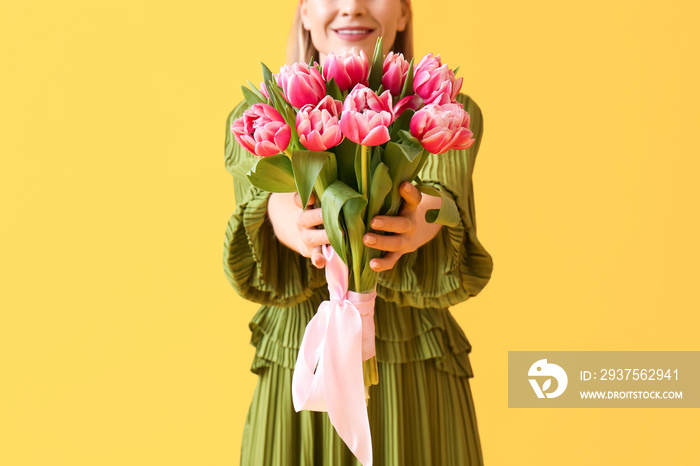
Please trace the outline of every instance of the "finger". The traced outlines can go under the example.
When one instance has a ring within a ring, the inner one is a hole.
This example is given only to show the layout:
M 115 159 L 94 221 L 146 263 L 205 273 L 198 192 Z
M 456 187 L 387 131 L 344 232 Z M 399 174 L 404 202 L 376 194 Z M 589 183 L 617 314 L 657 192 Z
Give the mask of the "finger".
M 377 216 L 372 219 L 370 226 L 374 229 L 394 233 L 405 233 L 415 229 L 415 222 L 410 218 L 402 216 Z
M 364 244 L 375 249 L 386 251 L 399 251 L 405 249 L 406 243 L 405 235 L 378 235 L 369 233 L 364 236 L 363 240 Z
M 400 194 L 408 205 L 414 207 L 418 206 L 422 198 L 420 190 L 407 181 L 406 181 L 401 184 Z
M 324 267 L 326 263 L 325 255 L 323 255 L 320 245 L 313 248 L 311 256 L 312 263 L 318 268 L 320 269 Z
M 302 241 L 309 251 L 312 251 L 314 247 L 319 247 L 325 244 L 329 244 L 328 236 L 325 230 L 321 229 L 305 229 L 301 231 L 301 237 Z
M 302 208 L 301 198 L 298 192 L 294 194 L 294 202 L 297 207 Z M 309 205 L 313 205 L 316 199 L 314 193 L 312 192 L 308 201 L 307 206 Z
M 382 258 L 375 258 L 370 261 L 370 268 L 376 272 L 380 272 L 388 270 L 393 268 L 398 260 L 401 256 L 401 253 L 397 252 L 389 252 Z
M 297 224 L 299 228 L 312 228 L 322 224 L 323 222 L 322 212 L 320 208 L 315 209 L 308 209 L 300 213 L 298 217 Z

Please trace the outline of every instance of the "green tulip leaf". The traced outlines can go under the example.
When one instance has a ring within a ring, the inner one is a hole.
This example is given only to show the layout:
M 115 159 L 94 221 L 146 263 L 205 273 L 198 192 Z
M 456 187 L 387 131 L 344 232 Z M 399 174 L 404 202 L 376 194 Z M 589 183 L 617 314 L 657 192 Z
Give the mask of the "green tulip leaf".
M 266 102 L 266 98 L 258 88 L 253 83 L 248 80 L 247 82 L 250 86 L 250 89 L 260 98 L 265 102 Z
M 288 102 L 284 99 L 282 88 L 273 81 L 267 82 L 269 81 L 264 82 L 274 108 L 278 111 L 290 128 L 293 134 L 296 134 L 296 113 Z
M 287 110 L 290 106 L 283 97 L 282 90 L 277 83 L 272 72 L 270 70 L 264 63 L 261 63 L 263 70 L 264 84 L 270 98 L 270 102 L 275 109 L 280 113 L 285 120 L 285 122 L 291 126 L 295 126 L 295 118 L 290 120 Z
M 392 124 L 390 127 L 390 132 L 391 140 L 394 141 L 400 140 L 399 132 L 402 130 L 406 131 L 410 130 L 410 122 L 415 112 L 413 109 L 406 109 Z
M 245 100 L 251 106 L 258 103 L 267 103 L 267 101 L 263 95 L 248 88 L 244 86 L 241 86 Z
M 268 157 L 260 157 L 252 168 L 247 172 L 247 177 L 251 184 L 265 191 L 278 193 L 289 192 L 296 192 L 297 188 L 295 182 L 292 165 L 290 161 L 285 155 L 278 154 Z
M 377 280 L 379 273 L 373 270 L 367 265 L 363 269 L 361 277 L 361 292 L 369 292 L 375 290 L 376 286 Z M 381 257 L 381 251 L 371 248 L 367 248 L 367 259 L 365 263 L 368 264 L 371 259 Z
M 269 101 L 270 105 L 274 107 L 278 112 L 281 107 L 280 102 L 278 102 L 278 96 L 275 90 L 276 86 L 274 79 L 270 81 L 265 79 L 264 83 L 270 97 Z
M 296 150 L 292 152 L 292 164 L 295 182 L 296 182 L 297 191 L 300 195 L 302 204 L 305 210 L 317 179 L 321 171 L 329 156 L 329 152 L 320 152 L 305 150 Z
M 299 139 L 298 133 L 296 127 L 296 114 L 293 108 L 289 105 L 285 103 L 286 115 L 283 117 L 288 124 L 290 128 L 291 136 L 290 141 L 294 141 L 298 141 Z M 294 146 L 293 142 L 289 145 L 289 149 L 292 149 Z
M 328 156 L 327 160 L 320 172 L 316 181 L 315 186 L 318 201 L 320 201 L 326 188 L 338 179 L 338 172 L 336 156 L 333 152 L 326 152 Z
M 344 100 L 342 93 L 339 88 L 335 79 L 331 77 L 331 80 L 326 83 L 326 93 L 336 100 L 343 102 Z
M 357 187 L 358 187 L 357 191 L 361 193 L 363 191 L 362 178 L 362 158 L 361 154 L 362 150 L 362 146 L 360 144 L 356 144 L 355 149 L 353 172 L 355 174 Z M 368 146 L 367 148 L 368 152 L 370 149 Z
M 340 144 L 332 148 L 332 149 L 336 156 L 338 171 L 338 178 L 354 189 L 358 188 L 354 170 L 355 156 L 357 145 L 346 137 Z
M 273 74 L 269 68 L 263 63 L 261 62 L 262 67 L 263 71 L 263 81 L 267 83 L 268 81 L 275 82 Z M 268 94 L 270 92 L 269 88 L 268 90 Z
M 392 184 L 392 180 L 390 176 L 388 167 L 383 163 L 379 163 L 376 169 L 373 173 L 371 185 L 367 219 L 369 223 L 373 217 L 379 215 L 387 195 L 391 192 Z
M 403 88 L 399 97 L 399 100 L 409 95 L 414 94 L 413 89 L 413 81 L 414 75 L 413 71 L 414 65 L 414 59 L 412 58 L 410 62 Z
M 419 163 L 418 164 L 410 176 L 410 178 L 414 180 L 417 179 L 419 180 L 418 175 L 423 167 L 427 161 L 429 157 L 434 156 L 436 156 L 430 153 L 426 150 L 423 150 L 422 154 L 421 154 Z
M 373 174 L 379 165 L 382 161 L 383 149 L 381 146 L 374 146 L 372 152 L 371 162 L 370 167 L 370 173 Z M 371 187 L 371 182 L 370 185 Z
M 358 292 L 367 291 L 359 289 L 361 285 L 362 266 L 365 261 L 365 256 L 367 249 L 363 242 L 363 238 L 366 232 L 366 227 L 363 218 L 365 209 L 367 206 L 367 199 L 357 193 L 357 197 L 348 198 L 343 208 L 343 213 L 348 233 L 352 260 L 352 274 L 355 282 L 351 285 L 354 291 Z
M 396 215 L 401 201 L 401 197 L 399 191 L 399 185 L 404 181 L 413 181 L 414 173 L 420 163 L 422 158 L 416 157 L 411 162 L 407 157 L 402 146 L 391 141 L 387 143 L 384 151 L 383 160 L 388 168 L 390 177 L 392 181 L 392 187 L 390 193 L 385 200 L 382 211 L 389 215 Z
M 400 139 L 404 145 L 413 147 L 417 150 L 423 150 L 423 147 L 419 140 L 408 131 L 403 129 L 397 133 Z
M 381 162 L 381 158 L 383 151 L 382 146 L 374 146 L 368 154 L 369 158 L 369 162 L 368 179 L 367 181 L 368 185 L 368 189 L 371 189 L 372 183 L 373 175 L 377 167 Z
M 357 237 L 357 231 L 358 225 L 352 225 L 355 221 L 354 216 L 358 210 L 360 211 L 365 208 L 367 201 L 363 196 L 343 182 L 339 180 L 328 186 L 323 195 L 321 201 L 324 227 L 332 247 L 347 266 L 348 261 L 345 238 L 343 231 L 343 226 L 341 220 L 341 212 L 347 204 L 348 214 L 342 214 L 349 230 L 353 227 L 353 238 Z M 364 224 L 359 217 L 359 222 L 364 231 Z M 361 242 L 364 232 L 360 237 Z
M 391 191 L 392 183 L 388 168 L 385 164 L 380 162 L 373 172 L 370 190 L 370 197 L 367 212 L 367 221 L 370 222 L 372 218 L 380 214 L 385 199 Z M 361 292 L 366 292 L 375 289 L 377 281 L 378 273 L 370 268 L 369 264 L 372 259 L 382 257 L 383 251 L 370 247 L 366 247 L 362 263 L 362 268 L 360 288 Z M 380 230 L 374 234 L 384 234 Z
M 430 186 L 422 185 L 417 187 L 422 193 L 442 198 L 442 204 L 440 209 L 430 209 L 426 211 L 425 220 L 429 223 L 435 223 L 447 226 L 453 227 L 458 225 L 460 221 L 460 216 L 458 208 L 453 199 L 435 188 Z
M 383 52 L 383 39 L 380 35 L 377 40 L 375 47 L 369 75 L 369 86 L 372 90 L 377 91 L 381 84 L 381 80 L 383 73 L 383 63 L 384 59 Z
M 370 190 L 370 196 L 367 214 L 367 220 L 368 224 L 376 216 L 382 213 L 385 200 L 392 190 L 392 181 L 387 167 L 384 163 L 380 163 L 373 174 Z M 367 253 L 363 262 L 364 269 L 362 275 L 362 285 L 364 290 L 371 289 L 376 283 L 376 272 L 372 271 L 368 263 L 374 258 L 382 257 L 383 251 L 372 248 L 368 248 Z M 375 234 L 384 234 L 380 230 Z
M 420 143 L 417 138 L 413 137 L 408 131 L 403 130 L 399 130 L 398 135 L 401 142 L 399 145 L 410 162 L 413 162 L 415 158 L 423 152 L 423 147 Z

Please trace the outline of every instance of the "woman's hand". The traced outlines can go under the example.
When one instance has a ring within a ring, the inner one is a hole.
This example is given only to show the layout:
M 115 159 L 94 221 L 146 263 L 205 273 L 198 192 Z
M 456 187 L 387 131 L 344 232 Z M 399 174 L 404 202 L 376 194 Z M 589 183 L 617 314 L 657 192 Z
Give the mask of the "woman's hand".
M 405 201 L 397 216 L 375 216 L 369 225 L 375 230 L 393 233 L 393 235 L 366 234 L 363 239 L 365 245 L 379 250 L 388 251 L 383 258 L 375 258 L 370 261 L 370 266 L 372 270 L 379 272 L 391 269 L 402 255 L 414 251 L 436 236 L 442 225 L 425 222 L 425 212 L 430 209 L 439 209 L 442 202 L 441 198 L 422 194 L 414 185 L 407 181 L 400 186 L 400 193 Z
M 430 209 L 439 209 L 441 205 L 441 198 L 423 194 L 408 181 L 401 184 L 400 193 L 405 201 L 397 216 L 377 216 L 372 219 L 370 226 L 375 230 L 394 234 L 388 235 L 381 235 L 369 233 L 364 236 L 364 245 L 387 252 L 384 257 L 374 259 L 369 263 L 372 270 L 379 272 L 391 269 L 402 255 L 414 251 L 435 237 L 441 228 L 441 224 L 433 224 L 425 222 L 425 212 Z M 323 224 L 321 208 L 308 208 L 303 212 L 299 193 L 272 193 L 268 205 L 268 214 L 277 238 L 288 247 L 311 259 L 313 264 L 319 269 L 325 266 L 325 258 L 322 253 L 321 246 L 330 243 L 325 229 L 315 228 Z M 316 201 L 313 192 L 307 205 L 311 205 Z
M 271 193 L 268 203 L 268 216 L 272 224 L 276 237 L 289 248 L 298 252 L 305 257 L 311 258 L 313 264 L 318 268 L 323 268 L 325 264 L 325 259 L 322 253 L 321 245 L 329 243 L 326 230 L 314 228 L 323 223 L 320 208 L 309 208 L 305 211 L 302 210 L 300 197 L 298 193 Z M 309 206 L 316 200 L 313 193 L 309 200 Z
M 330 245 L 329 240 L 325 229 L 318 229 L 315 227 L 323 225 L 322 208 L 307 208 L 308 210 L 300 212 L 297 223 L 297 227 L 300 233 L 303 246 L 305 251 L 301 253 L 306 257 L 310 257 L 314 266 L 320 269 L 325 266 L 326 260 L 323 255 L 321 246 L 325 244 Z M 295 204 L 300 210 L 302 205 L 299 193 L 295 193 L 294 198 Z M 312 205 L 315 201 L 315 195 L 312 191 L 307 206 Z

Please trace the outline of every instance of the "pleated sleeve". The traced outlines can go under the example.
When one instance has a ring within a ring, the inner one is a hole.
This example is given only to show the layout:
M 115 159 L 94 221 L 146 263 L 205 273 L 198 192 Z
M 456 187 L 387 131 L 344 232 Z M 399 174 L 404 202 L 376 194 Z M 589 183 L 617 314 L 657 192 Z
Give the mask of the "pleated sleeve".
M 231 123 L 249 107 L 244 101 L 237 105 L 229 115 L 226 122 L 225 153 L 225 165 L 227 170 L 233 177 L 236 208 L 229 220 L 226 228 L 223 252 L 223 264 L 226 277 L 237 293 L 248 300 L 262 304 L 286 307 L 294 305 L 309 298 L 314 290 L 325 285 L 325 278 L 322 271 L 313 266 L 310 260 L 289 248 L 277 239 L 267 214 L 267 204 L 271 193 L 251 185 L 246 176 L 247 172 L 256 163 L 256 157 L 238 144 L 230 131 Z
M 460 223 L 454 227 L 443 226 L 433 239 L 413 252 L 403 255 L 392 269 L 381 273 L 378 280 L 377 292 L 380 297 L 403 306 L 413 306 L 423 308 L 442 308 L 454 305 L 475 296 L 483 289 L 490 279 L 493 267 L 492 258 L 477 237 L 476 219 L 472 177 L 476 157 L 483 134 L 483 121 L 481 109 L 469 96 L 459 94 L 457 100 L 462 103 L 470 116 L 470 128 L 474 134 L 475 143 L 467 150 L 452 150 L 440 155 L 431 155 L 419 175 L 425 184 L 435 187 L 456 204 L 460 215 Z

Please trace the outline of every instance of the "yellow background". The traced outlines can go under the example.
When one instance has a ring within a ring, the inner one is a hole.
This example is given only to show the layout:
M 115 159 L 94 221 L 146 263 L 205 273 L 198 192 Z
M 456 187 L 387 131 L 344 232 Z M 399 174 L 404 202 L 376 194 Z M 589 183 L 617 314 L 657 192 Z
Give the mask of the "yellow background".
M 257 379 L 249 370 L 253 355 L 247 324 L 258 306 L 237 297 L 221 269 L 225 224 L 235 208 L 231 178 L 222 164 L 225 118 L 241 97 L 240 84 L 261 81 L 260 61 L 279 69 L 295 1 L 38 1 L 2 0 L 0 7 L 1 296 L 0 365 L 0 465 L 238 465 L 243 423 Z M 479 296 L 452 309 L 473 345 L 473 392 L 487 465 L 696 465 L 700 455 L 698 410 L 688 409 L 600 409 L 520 410 L 507 408 L 507 350 L 698 350 L 699 185 L 700 71 L 698 22 L 700 2 L 687 1 L 605 0 L 461 1 L 414 0 L 417 55 L 437 52 L 465 78 L 463 89 L 483 108 L 485 130 L 474 176 L 479 236 L 496 261 L 492 281 Z

